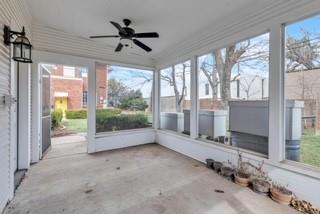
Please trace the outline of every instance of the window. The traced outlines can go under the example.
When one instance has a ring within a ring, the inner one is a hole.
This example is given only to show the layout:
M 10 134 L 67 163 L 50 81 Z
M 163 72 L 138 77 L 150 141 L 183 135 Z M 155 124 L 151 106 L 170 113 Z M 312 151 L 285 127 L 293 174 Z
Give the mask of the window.
M 205 95 L 209 95 L 209 84 L 207 84 L 209 83 L 205 84 Z
M 65 66 L 63 66 L 63 70 L 64 68 L 63 73 L 64 77 L 72 77 L 70 78 L 75 77 L 75 67 Z
M 161 81 L 160 85 L 161 89 L 160 102 L 160 128 L 163 129 L 174 131 L 181 133 L 190 134 L 190 108 L 191 104 L 190 95 L 190 60 L 167 68 L 160 71 L 160 77 Z
M 83 107 L 86 108 L 87 106 L 87 98 L 88 94 L 87 91 L 83 91 Z
M 82 78 L 87 78 L 88 77 L 88 73 L 87 69 L 84 69 L 80 68 L 79 71 L 81 75 Z
M 152 127 L 152 105 L 153 83 L 153 71 L 101 64 L 96 64 L 96 92 L 97 96 L 96 111 L 96 133 L 134 129 Z
M 269 109 L 268 96 L 269 62 L 269 33 L 267 33 L 236 44 L 232 44 L 225 48 L 217 50 L 202 56 L 198 57 L 198 63 L 199 111 L 199 133 L 200 139 L 206 142 L 211 143 L 215 142 L 229 145 L 263 154 L 268 156 L 268 107 Z
M 286 159 L 299 162 L 313 166 L 320 167 L 320 136 L 318 133 L 320 126 L 320 122 L 319 118 L 320 114 L 320 30 L 320 17 L 319 15 L 285 26 L 285 51 L 286 55 L 285 70 L 285 128 L 285 143 Z

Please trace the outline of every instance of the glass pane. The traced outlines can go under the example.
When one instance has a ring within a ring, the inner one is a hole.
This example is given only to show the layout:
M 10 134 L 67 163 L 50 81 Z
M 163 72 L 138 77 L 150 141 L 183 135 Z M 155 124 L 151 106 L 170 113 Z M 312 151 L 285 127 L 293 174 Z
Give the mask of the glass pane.
M 199 111 L 199 138 L 208 142 L 213 142 L 225 144 L 249 150 L 266 155 L 268 155 L 268 109 L 269 105 L 268 101 L 269 71 L 269 33 L 239 43 L 233 44 L 227 47 L 202 56 L 198 58 L 198 65 L 199 81 L 198 85 L 200 110 Z
M 23 58 L 28 59 L 30 59 L 30 54 L 31 50 L 29 46 L 22 45 L 22 49 L 23 55 L 22 53 Z
M 15 44 L 13 48 L 14 48 L 14 57 L 21 58 L 22 54 L 21 56 L 22 51 L 21 53 L 22 49 L 21 51 L 22 47 L 20 44 Z
M 96 110 L 96 133 L 134 129 L 152 127 L 152 101 L 153 79 L 153 71 L 129 68 L 117 66 L 113 66 L 102 64 L 96 64 L 96 93 L 97 97 Z
M 320 113 L 320 47 L 320 16 L 316 16 L 285 26 L 286 38 L 285 42 L 286 52 L 286 80 L 285 84 L 286 100 L 286 126 L 285 130 L 286 142 L 286 159 L 295 161 L 318 167 L 320 167 L 320 136 L 318 132 L 320 125 L 319 119 Z
M 190 95 L 190 61 L 187 61 L 168 68 L 160 71 L 161 84 L 160 107 L 161 114 L 160 115 L 160 128 L 174 131 L 186 134 L 190 134 L 190 108 L 191 104 Z

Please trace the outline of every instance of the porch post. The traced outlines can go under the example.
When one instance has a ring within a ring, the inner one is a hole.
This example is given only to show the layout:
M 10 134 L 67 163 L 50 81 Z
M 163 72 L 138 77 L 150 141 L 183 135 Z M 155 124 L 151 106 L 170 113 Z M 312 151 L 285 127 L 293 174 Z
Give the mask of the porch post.
M 160 115 L 160 71 L 161 70 L 157 69 L 154 71 L 153 92 L 153 99 L 152 97 L 153 103 L 153 126 L 156 130 L 160 128 L 160 119 L 159 121 Z
M 94 153 L 95 151 L 95 143 L 96 123 L 96 68 L 94 60 L 88 67 L 88 95 L 87 124 L 87 142 L 88 140 L 87 151 L 89 153 Z
M 198 112 L 199 106 L 198 108 L 199 103 L 198 98 L 198 81 L 197 62 L 197 58 L 198 57 L 194 56 L 190 59 L 191 63 L 191 70 L 190 68 L 191 76 L 191 80 L 190 97 L 191 101 L 190 118 L 190 136 L 193 140 L 194 139 L 198 138 Z
M 284 124 L 285 111 L 284 102 L 284 71 L 283 73 L 284 65 L 283 67 L 284 59 L 284 40 L 283 29 L 281 23 L 276 23 L 271 26 L 270 37 L 270 64 L 269 103 L 269 158 L 272 162 L 277 163 L 285 159 L 285 155 Z

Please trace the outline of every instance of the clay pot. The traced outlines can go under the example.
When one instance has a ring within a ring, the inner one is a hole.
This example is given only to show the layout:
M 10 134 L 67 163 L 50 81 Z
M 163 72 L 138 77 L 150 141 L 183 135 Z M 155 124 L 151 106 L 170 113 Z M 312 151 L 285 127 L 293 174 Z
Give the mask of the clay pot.
M 217 161 L 215 161 L 213 165 L 214 168 L 217 173 L 219 173 L 220 172 L 222 167 L 222 163 Z
M 293 195 L 291 191 L 287 190 L 288 189 L 281 190 L 277 187 L 272 187 L 270 190 L 271 194 L 271 198 L 278 203 L 286 205 L 289 205 L 292 199 Z
M 214 160 L 212 159 L 206 159 L 206 164 L 207 168 L 214 169 L 213 163 L 214 165 Z
M 229 179 L 233 179 L 232 178 L 234 174 L 234 170 L 232 168 L 228 167 L 221 167 L 221 175 Z
M 250 182 L 249 175 L 241 173 L 237 173 L 236 175 L 235 173 L 235 183 L 239 185 L 244 187 L 248 187 Z
M 259 179 L 255 179 L 251 181 L 252 185 L 253 191 L 257 193 L 262 194 L 268 195 L 268 194 L 270 190 L 270 183 L 267 181 Z

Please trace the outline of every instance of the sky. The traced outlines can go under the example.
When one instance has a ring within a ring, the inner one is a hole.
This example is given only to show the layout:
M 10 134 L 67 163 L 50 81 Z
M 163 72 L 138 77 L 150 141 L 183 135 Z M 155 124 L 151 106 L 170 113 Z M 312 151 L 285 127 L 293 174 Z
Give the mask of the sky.
M 290 36 L 296 38 L 300 38 L 304 35 L 302 29 L 310 33 L 315 35 L 315 37 L 319 37 L 320 35 L 320 14 L 319 16 L 315 16 L 301 21 L 290 24 L 286 26 L 286 33 Z
M 143 98 L 150 98 L 152 92 L 153 76 L 153 71 L 123 67 L 119 66 L 111 66 L 111 71 L 109 74 L 109 79 L 116 79 L 114 80 L 120 81 L 126 86 L 131 89 L 135 90 L 139 90 L 143 93 Z

